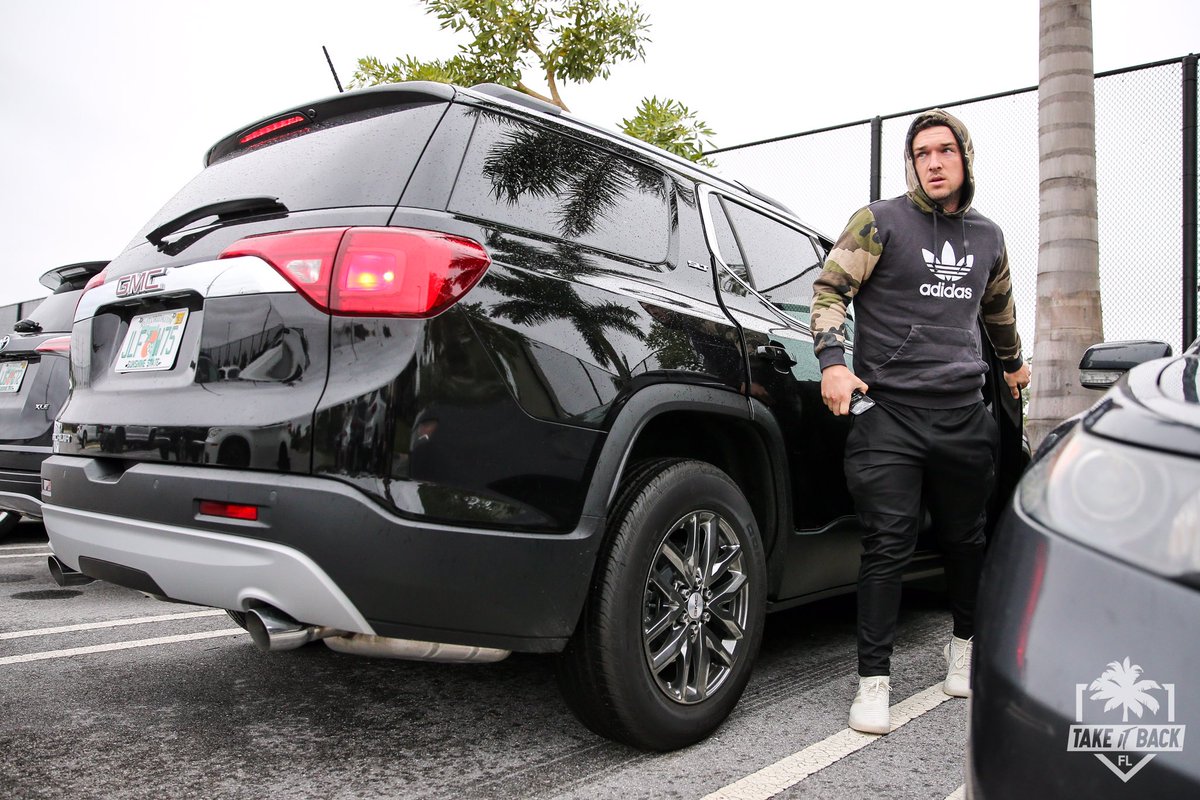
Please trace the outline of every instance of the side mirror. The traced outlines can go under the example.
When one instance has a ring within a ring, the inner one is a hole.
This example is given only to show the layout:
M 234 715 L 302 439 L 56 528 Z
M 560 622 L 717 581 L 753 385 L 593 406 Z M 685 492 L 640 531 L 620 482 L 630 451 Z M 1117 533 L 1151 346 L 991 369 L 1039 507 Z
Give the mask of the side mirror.
M 1118 381 L 1124 373 L 1144 362 L 1172 355 L 1172 348 L 1167 344 L 1159 341 L 1142 340 L 1138 341 L 1105 342 L 1088 347 L 1079 365 L 1081 386 L 1094 389 L 1106 389 Z

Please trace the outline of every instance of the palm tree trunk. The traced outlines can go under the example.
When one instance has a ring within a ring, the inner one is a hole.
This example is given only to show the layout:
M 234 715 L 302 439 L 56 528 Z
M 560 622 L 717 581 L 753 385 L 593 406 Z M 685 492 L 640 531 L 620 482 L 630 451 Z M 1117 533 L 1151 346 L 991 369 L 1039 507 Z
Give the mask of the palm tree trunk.
M 1028 432 L 1033 447 L 1060 421 L 1088 407 L 1097 397 L 1078 383 L 1078 364 L 1086 347 L 1103 339 L 1099 281 L 1091 0 L 1040 0 L 1039 113 L 1039 168 L 1040 232 L 1035 336 Z

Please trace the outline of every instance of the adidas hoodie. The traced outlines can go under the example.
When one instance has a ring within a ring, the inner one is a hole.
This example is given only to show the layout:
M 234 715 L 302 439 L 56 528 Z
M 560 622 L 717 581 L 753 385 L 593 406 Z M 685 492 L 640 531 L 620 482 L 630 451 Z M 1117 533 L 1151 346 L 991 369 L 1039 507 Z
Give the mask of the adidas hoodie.
M 904 142 L 908 194 L 874 203 L 856 212 L 833 248 L 814 287 L 811 321 L 815 352 L 822 368 L 845 363 L 846 309 L 854 301 L 855 325 L 853 372 L 869 386 L 869 395 L 923 408 L 957 408 L 979 402 L 988 364 L 982 356 L 984 346 L 993 347 L 1008 372 L 1021 368 L 1021 343 L 1017 332 L 1008 261 L 1002 233 L 997 225 L 970 207 L 974 195 L 973 148 L 965 125 L 949 114 L 937 108 L 916 116 Z M 912 158 L 913 128 L 930 117 L 952 129 L 964 159 L 964 180 L 959 208 L 948 215 L 922 190 Z M 978 320 L 981 314 L 990 343 L 980 342 Z

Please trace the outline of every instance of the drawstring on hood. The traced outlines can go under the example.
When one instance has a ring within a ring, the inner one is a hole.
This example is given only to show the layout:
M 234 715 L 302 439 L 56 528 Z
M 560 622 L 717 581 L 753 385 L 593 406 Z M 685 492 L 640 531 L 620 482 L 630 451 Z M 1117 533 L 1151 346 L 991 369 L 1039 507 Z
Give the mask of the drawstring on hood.
M 914 128 L 944 125 L 954 133 L 962 159 L 963 183 L 959 190 L 959 207 L 946 214 L 921 187 L 912 151 L 913 127 L 904 140 L 908 193 L 872 203 L 854 213 L 829 255 L 814 287 L 810 321 L 816 357 L 822 369 L 846 364 L 848 305 L 855 303 L 853 373 L 870 387 L 870 397 L 921 408 L 959 408 L 981 401 L 988 368 L 979 322 L 981 318 L 991 346 L 1009 373 L 1021 368 L 1021 342 L 1016 330 L 1011 281 L 1003 234 L 997 225 L 970 206 L 974 198 L 973 147 L 964 125 L 944 111 L 934 110 L 917 115 Z M 962 232 L 962 245 L 952 241 L 954 226 Z M 939 145 L 951 145 L 944 135 L 929 138 Z M 950 234 L 945 242 L 937 241 L 941 234 Z

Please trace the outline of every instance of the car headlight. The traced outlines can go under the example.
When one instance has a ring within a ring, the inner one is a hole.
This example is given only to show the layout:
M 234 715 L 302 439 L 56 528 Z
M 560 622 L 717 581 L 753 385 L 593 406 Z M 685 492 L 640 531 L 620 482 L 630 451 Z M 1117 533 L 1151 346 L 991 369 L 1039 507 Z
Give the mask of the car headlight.
M 1200 574 L 1200 464 L 1194 459 L 1125 445 L 1091 435 L 1078 426 L 1059 447 L 1034 464 L 1019 485 L 1019 501 L 1023 510 L 1047 528 L 1164 576 L 1177 577 Z

